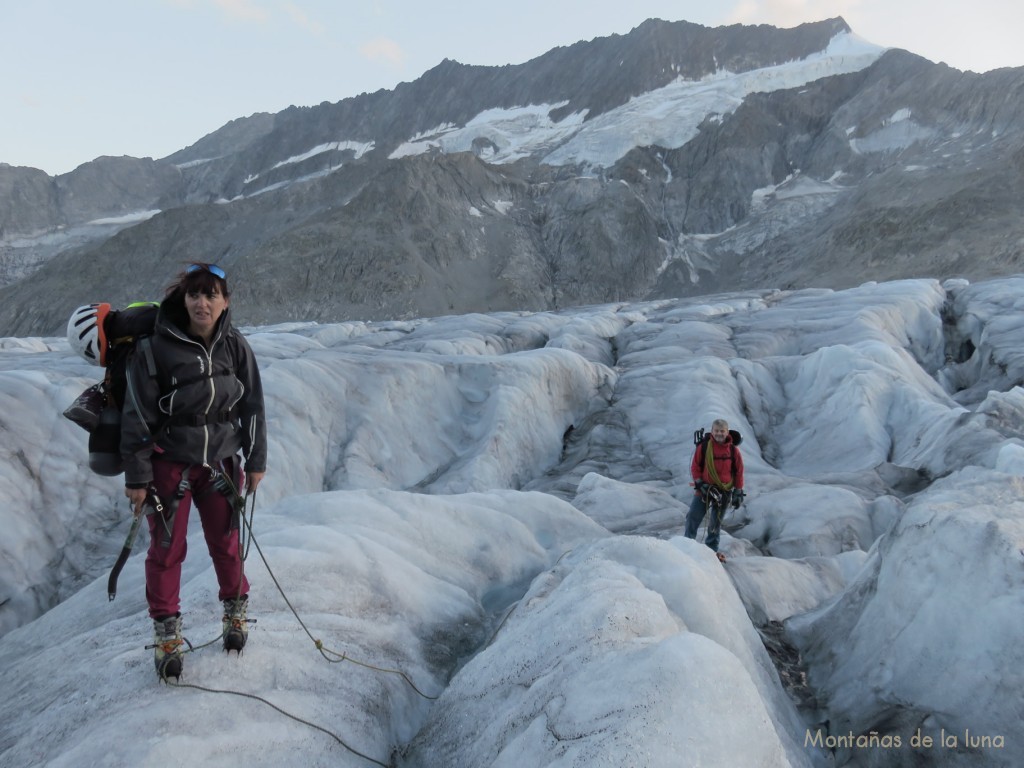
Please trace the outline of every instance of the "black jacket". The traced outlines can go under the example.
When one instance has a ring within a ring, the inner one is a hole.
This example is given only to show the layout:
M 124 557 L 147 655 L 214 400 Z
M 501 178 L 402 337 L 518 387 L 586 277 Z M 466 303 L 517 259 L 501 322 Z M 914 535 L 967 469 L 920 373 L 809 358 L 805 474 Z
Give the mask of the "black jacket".
M 156 370 L 152 376 L 147 356 L 139 343 L 130 361 L 127 373 L 127 390 L 122 415 L 121 451 L 125 467 L 125 482 L 128 487 L 145 487 L 152 479 L 152 459 L 154 452 L 163 458 L 188 464 L 209 465 L 243 451 L 246 472 L 265 472 L 267 448 L 265 411 L 261 379 L 254 355 L 246 340 L 230 323 L 230 308 L 226 309 L 219 320 L 208 351 L 199 338 L 191 337 L 173 320 L 175 307 L 161 305 L 150 345 Z

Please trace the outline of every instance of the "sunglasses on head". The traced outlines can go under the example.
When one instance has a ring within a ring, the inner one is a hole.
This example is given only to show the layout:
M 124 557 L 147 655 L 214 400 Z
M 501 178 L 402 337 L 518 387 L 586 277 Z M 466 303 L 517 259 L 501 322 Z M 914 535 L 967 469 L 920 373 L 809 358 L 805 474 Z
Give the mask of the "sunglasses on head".
M 226 273 L 222 268 L 214 264 L 203 264 L 195 263 L 188 266 L 185 271 L 186 274 L 191 274 L 198 271 L 206 271 L 222 279 L 226 279 Z

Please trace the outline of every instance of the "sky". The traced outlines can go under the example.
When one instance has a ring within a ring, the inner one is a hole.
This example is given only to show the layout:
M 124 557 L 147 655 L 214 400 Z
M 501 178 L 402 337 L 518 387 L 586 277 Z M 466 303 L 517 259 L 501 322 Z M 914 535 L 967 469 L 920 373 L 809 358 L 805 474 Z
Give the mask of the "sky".
M 915 0 L 743 0 L 714 4 L 701 0 L 522 0 L 514 8 L 440 0 L 430 3 L 388 0 L 342 3 L 325 0 L 113 0 L 83 3 L 74 0 L 0 0 L 0 27 L 7 32 L 0 53 L 0 72 L 17 73 L 0 78 L 0 162 L 36 167 L 56 176 L 104 154 L 160 158 L 186 147 L 235 118 L 334 101 L 411 81 L 447 57 L 469 65 L 521 64 L 557 46 L 628 31 L 649 18 L 699 23 L 708 26 L 767 23 L 783 28 L 842 15 L 857 34 L 877 45 L 902 48 L 961 69 L 981 72 L 1004 66 L 1024 66 L 1017 33 L 1024 23 L 1024 7 L 1012 0 L 977 0 L 969 4 Z
M 1024 377 L 1022 276 L 975 284 L 921 280 L 866 284 L 849 290 L 759 291 L 548 312 L 479 314 L 397 322 L 283 325 L 244 329 L 262 371 L 268 414 L 269 470 L 251 507 L 249 641 L 241 656 L 222 653 L 216 579 L 194 513 L 182 583 L 183 632 L 192 645 L 177 689 L 156 679 L 144 590 L 145 534 L 140 536 L 109 601 L 106 579 L 129 526 L 120 478 L 93 475 L 83 466 L 87 435 L 59 413 L 101 371 L 75 355 L 64 338 L 0 338 L 0 669 L 0 765 L 11 766 L 374 766 L 489 766 L 830 766 L 864 749 L 874 756 L 856 763 L 1016 766 L 1024 755 Z M 680 535 L 691 497 L 692 434 L 719 416 L 742 436 L 746 501 L 725 515 L 720 564 L 703 540 Z M 782 621 L 812 683 L 788 694 L 760 634 Z M 825 710 L 796 709 L 812 695 Z M 966 359 L 947 358 L 946 349 L 971 349 Z

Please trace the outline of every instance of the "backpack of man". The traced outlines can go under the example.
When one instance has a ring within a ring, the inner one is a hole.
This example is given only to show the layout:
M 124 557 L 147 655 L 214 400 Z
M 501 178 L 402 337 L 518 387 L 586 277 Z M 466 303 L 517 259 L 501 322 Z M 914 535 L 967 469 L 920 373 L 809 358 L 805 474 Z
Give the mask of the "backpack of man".
M 120 452 L 121 413 L 127 386 L 127 369 L 130 358 L 138 348 L 150 358 L 149 370 L 156 375 L 148 340 L 153 331 L 159 306 L 157 302 L 136 302 L 117 312 L 107 303 L 94 303 L 77 308 L 70 317 L 67 328 L 67 336 L 70 346 L 87 361 L 105 369 L 103 381 L 87 388 L 62 415 L 89 431 L 89 468 L 100 475 L 115 476 L 124 472 Z

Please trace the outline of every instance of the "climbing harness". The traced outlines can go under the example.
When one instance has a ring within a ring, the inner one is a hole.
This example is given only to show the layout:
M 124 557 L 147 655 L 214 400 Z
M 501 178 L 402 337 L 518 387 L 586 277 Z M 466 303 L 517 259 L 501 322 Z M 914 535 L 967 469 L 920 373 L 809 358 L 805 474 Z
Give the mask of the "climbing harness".
M 724 514 L 725 500 L 725 495 L 722 490 L 713 485 L 705 485 L 701 491 L 707 514 L 707 522 L 705 528 L 704 536 L 702 543 L 705 541 L 708 534 L 720 529 Z

